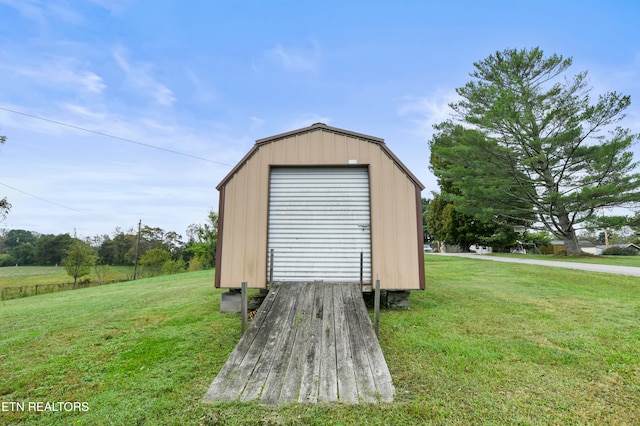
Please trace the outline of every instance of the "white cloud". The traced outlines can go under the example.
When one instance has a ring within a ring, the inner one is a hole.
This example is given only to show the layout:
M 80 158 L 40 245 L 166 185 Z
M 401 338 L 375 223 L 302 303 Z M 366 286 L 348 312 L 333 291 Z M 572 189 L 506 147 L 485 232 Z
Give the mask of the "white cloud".
M 100 93 L 107 86 L 103 82 L 102 78 L 95 74 L 91 72 L 85 72 L 79 80 L 89 92 Z
M 89 2 L 97 5 L 105 9 L 114 14 L 118 14 L 122 12 L 131 1 L 129 0 L 88 0 Z
M 16 65 L 0 65 L 0 69 L 3 68 L 19 78 L 24 77 L 30 80 L 30 84 L 36 84 L 45 86 L 54 85 L 58 87 L 62 85 L 69 89 L 78 89 L 85 92 L 92 93 L 101 93 L 106 87 L 106 85 L 101 77 L 93 72 L 85 69 L 83 65 L 73 58 L 54 57 L 42 60 L 41 62 Z
M 24 18 L 29 21 L 33 22 L 42 30 L 47 29 L 49 20 L 59 21 L 66 24 L 79 25 L 83 24 L 85 21 L 84 17 L 79 13 L 65 1 L 18 0 L 0 0 L 0 3 L 4 4 L 16 10 Z
M 93 111 L 88 108 L 84 106 L 75 104 L 67 103 L 62 103 L 61 107 L 74 115 L 80 115 L 86 118 L 97 121 L 101 121 L 106 118 L 104 113 L 97 112 Z
M 4 4 L 18 11 L 22 17 L 37 24 L 42 27 L 46 24 L 46 20 L 45 16 L 43 9 L 38 1 L 34 0 L 0 0 L 0 3 Z
M 206 103 L 210 103 L 217 100 L 217 95 L 213 89 L 208 85 L 198 76 L 196 72 L 189 68 L 185 68 L 185 73 L 189 81 L 192 83 L 194 91 L 193 93 L 193 97 L 197 102 Z
M 278 44 L 267 52 L 269 56 L 273 58 L 285 68 L 286 70 L 294 72 L 310 72 L 315 71 L 320 67 L 321 57 L 320 49 L 317 43 L 313 43 L 310 47 L 306 48 L 286 47 L 278 43 Z
M 173 95 L 173 92 L 165 86 L 159 84 L 154 87 L 153 93 L 157 102 L 162 105 L 167 106 L 171 106 L 176 99 Z
M 261 128 L 264 124 L 267 121 L 263 119 L 258 117 L 252 116 L 250 118 L 252 125 L 251 123 L 251 128 Z
M 283 124 L 282 132 L 293 130 L 310 126 L 316 123 L 323 123 L 329 125 L 333 120 L 332 118 L 313 113 L 304 113 L 296 117 L 295 117 Z
M 79 25 L 84 23 L 84 18 L 77 12 L 65 2 L 54 2 L 50 1 L 45 3 L 47 10 L 53 17 L 58 19 L 66 23 L 74 24 Z
M 400 105 L 397 112 L 399 116 L 408 117 L 413 125 L 418 136 L 424 139 L 429 139 L 433 133 L 433 125 L 437 124 L 451 118 L 452 109 L 448 105 L 460 99 L 454 90 L 437 90 L 433 95 L 420 97 L 409 96 L 399 99 Z
M 126 75 L 126 81 L 132 89 L 144 95 L 154 98 L 157 103 L 164 106 L 171 106 L 176 99 L 172 91 L 158 81 L 152 74 L 152 65 L 145 63 L 131 63 L 125 58 L 125 54 L 121 50 L 117 50 L 112 54 L 117 64 Z

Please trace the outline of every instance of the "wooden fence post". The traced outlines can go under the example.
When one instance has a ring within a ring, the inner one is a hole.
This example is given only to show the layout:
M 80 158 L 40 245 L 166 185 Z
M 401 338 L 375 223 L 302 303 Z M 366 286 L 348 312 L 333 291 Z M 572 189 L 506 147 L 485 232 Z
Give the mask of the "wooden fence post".
M 248 309 L 247 290 L 247 282 L 242 282 L 241 293 L 241 304 L 242 326 L 242 334 L 244 334 L 246 330 L 247 322 Z
M 379 324 L 380 299 L 380 281 L 381 280 L 377 279 L 375 284 L 374 305 L 374 327 L 376 336 L 378 336 Z

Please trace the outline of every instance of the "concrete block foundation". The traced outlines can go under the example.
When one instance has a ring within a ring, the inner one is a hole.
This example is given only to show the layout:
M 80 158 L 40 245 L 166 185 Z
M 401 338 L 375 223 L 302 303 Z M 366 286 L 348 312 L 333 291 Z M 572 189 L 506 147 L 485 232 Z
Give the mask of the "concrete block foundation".
M 410 290 L 398 290 L 400 291 L 392 290 L 387 290 L 386 305 L 387 308 L 410 309 Z
M 240 291 L 235 289 L 221 294 L 220 308 L 220 312 L 225 313 L 240 313 L 242 304 L 242 295 Z

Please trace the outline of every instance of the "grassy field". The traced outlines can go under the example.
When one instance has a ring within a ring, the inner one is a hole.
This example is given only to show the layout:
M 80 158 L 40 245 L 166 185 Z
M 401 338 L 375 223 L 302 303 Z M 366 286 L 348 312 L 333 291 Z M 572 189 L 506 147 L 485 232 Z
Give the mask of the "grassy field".
M 514 264 L 491 264 L 473 259 L 427 256 L 427 290 L 411 294 L 412 310 L 383 310 L 380 326 L 381 343 L 396 387 L 396 402 L 389 404 L 363 404 L 355 406 L 336 404 L 265 406 L 254 403 L 201 404 L 200 400 L 240 337 L 240 317 L 219 312 L 220 291 L 213 288 L 213 271 L 196 272 L 0 302 L 0 402 L 40 402 L 85 402 L 89 411 L 63 412 L 0 411 L 0 423 L 46 425 L 94 425 L 335 424 L 459 424 L 640 424 L 640 285 L 637 278 Z
M 60 284 L 73 282 L 73 278 L 69 276 L 63 266 L 10 266 L 0 268 L 0 287 L 24 286 L 50 284 Z M 109 283 L 113 280 L 118 281 L 122 281 L 133 275 L 133 266 L 108 266 L 105 276 L 105 282 Z M 92 281 L 99 281 L 96 273 L 92 270 L 90 274 L 81 279 L 89 279 Z

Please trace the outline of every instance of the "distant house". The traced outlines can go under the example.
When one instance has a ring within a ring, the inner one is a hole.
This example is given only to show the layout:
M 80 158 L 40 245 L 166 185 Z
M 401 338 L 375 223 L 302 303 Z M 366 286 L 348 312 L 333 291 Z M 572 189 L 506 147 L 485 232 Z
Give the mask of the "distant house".
M 598 254 L 595 245 L 591 242 L 587 240 L 579 240 L 579 245 L 582 251 L 586 253 L 593 254 Z M 564 242 L 561 240 L 552 240 L 550 245 L 551 249 L 551 254 L 557 255 L 566 250 Z M 548 254 L 549 250 L 546 250 L 544 252 Z

